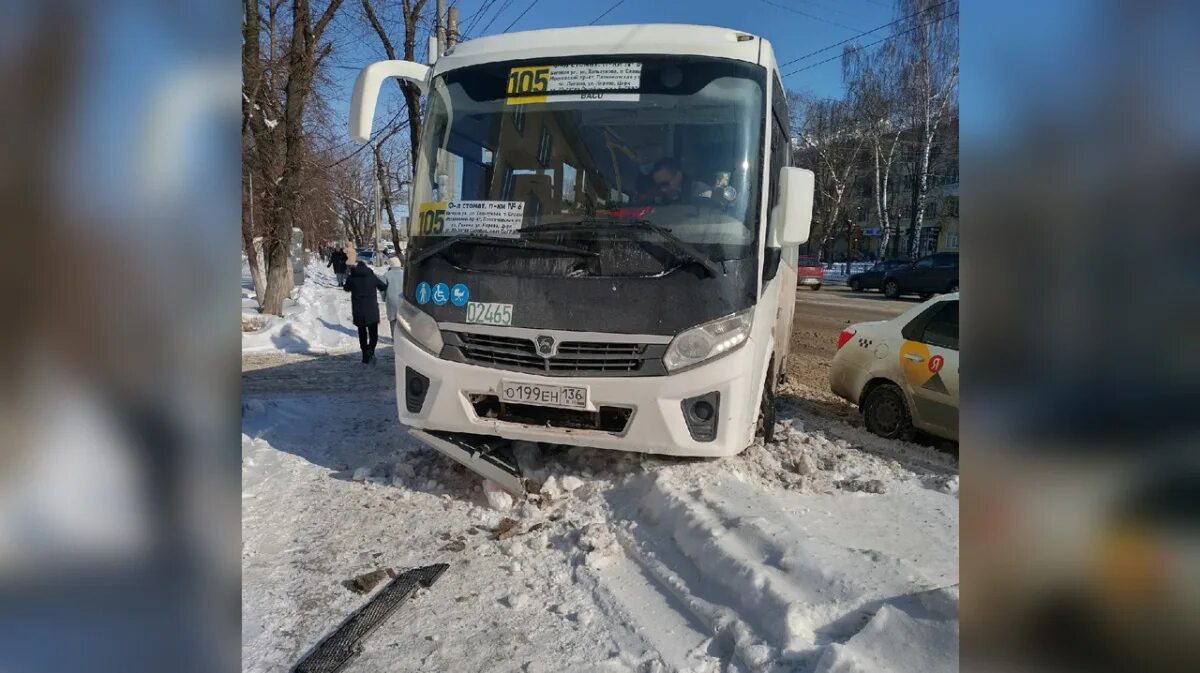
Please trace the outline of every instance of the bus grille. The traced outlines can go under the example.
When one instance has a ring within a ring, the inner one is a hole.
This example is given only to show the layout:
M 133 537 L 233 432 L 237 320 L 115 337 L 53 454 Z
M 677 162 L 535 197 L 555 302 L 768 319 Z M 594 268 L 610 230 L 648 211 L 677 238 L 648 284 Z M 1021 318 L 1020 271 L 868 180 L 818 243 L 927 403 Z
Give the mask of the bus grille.
M 665 351 L 666 345 L 617 342 L 566 341 L 558 344 L 556 355 L 548 358 L 538 355 L 534 339 L 467 332 L 444 331 L 443 336 L 446 347 L 442 354 L 444 358 L 495 368 L 554 376 L 641 376 L 665 374 L 661 358 Z

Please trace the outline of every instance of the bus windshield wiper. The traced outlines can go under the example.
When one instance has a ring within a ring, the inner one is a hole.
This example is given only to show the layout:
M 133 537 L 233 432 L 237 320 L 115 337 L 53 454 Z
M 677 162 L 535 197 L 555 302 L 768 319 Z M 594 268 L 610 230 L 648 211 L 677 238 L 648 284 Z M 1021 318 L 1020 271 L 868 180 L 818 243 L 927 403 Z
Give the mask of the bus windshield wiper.
M 599 253 L 578 248 L 547 243 L 536 242 L 513 238 L 466 235 L 464 236 L 453 236 L 426 246 L 417 251 L 409 261 L 409 265 L 415 265 L 435 255 L 442 253 L 457 244 L 485 245 L 497 247 L 513 248 L 567 253 L 575 255 L 596 257 Z
M 557 231 L 573 231 L 582 229 L 595 231 L 634 230 L 650 231 L 656 233 L 669 243 L 679 257 L 693 261 L 699 264 L 714 277 L 722 275 L 722 266 L 718 266 L 717 262 L 664 227 L 643 219 L 623 219 L 619 220 L 597 219 L 586 219 L 575 222 L 561 222 L 527 226 L 519 229 L 518 233 Z

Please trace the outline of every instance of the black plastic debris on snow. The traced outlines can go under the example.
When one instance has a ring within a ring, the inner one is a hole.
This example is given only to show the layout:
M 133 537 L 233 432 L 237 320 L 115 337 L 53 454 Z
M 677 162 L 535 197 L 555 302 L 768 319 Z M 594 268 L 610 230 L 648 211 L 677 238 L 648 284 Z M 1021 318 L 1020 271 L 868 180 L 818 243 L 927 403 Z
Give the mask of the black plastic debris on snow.
M 340 670 L 362 651 L 361 642 L 407 599 L 418 586 L 429 588 L 448 568 L 448 564 L 441 563 L 405 571 L 395 578 L 308 653 L 293 669 L 293 673 L 335 673 Z

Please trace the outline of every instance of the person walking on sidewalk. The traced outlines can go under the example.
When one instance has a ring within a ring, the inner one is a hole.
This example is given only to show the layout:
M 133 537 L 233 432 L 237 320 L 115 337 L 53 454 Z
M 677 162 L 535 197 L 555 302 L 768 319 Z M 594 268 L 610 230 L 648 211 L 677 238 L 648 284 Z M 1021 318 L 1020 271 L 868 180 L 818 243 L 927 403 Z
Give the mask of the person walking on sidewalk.
M 353 322 L 357 328 L 364 364 L 375 362 L 375 351 L 378 339 L 378 327 L 380 319 L 378 303 L 376 292 L 386 292 L 387 284 L 377 277 L 364 261 L 360 261 L 351 268 L 343 286 L 351 295 Z
M 345 252 L 339 248 L 333 250 L 330 255 L 330 260 L 326 267 L 332 267 L 336 277 L 339 286 L 345 285 L 347 268 L 348 257 Z
M 388 322 L 395 321 L 399 303 L 403 296 L 403 289 L 404 269 L 400 259 L 393 255 L 387 261 L 389 267 L 383 279 L 387 287 L 385 294 Z

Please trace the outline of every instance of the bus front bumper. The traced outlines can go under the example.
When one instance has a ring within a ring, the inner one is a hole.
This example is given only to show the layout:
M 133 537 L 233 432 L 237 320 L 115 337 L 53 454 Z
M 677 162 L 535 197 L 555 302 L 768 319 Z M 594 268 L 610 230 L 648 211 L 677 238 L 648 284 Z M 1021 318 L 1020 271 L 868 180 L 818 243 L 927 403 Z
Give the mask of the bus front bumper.
M 447 361 L 434 356 L 411 342 L 400 329 L 395 330 L 397 402 L 400 421 L 415 429 L 497 436 L 506 439 L 680 456 L 716 457 L 738 454 L 752 442 L 758 411 L 758 396 L 763 373 L 754 363 L 752 342 L 729 354 L 676 374 L 651 377 L 551 377 Z M 587 409 L 560 415 L 553 408 L 534 405 L 533 414 L 512 414 L 513 404 L 497 414 L 501 383 L 586 387 Z M 702 399 L 714 407 L 713 420 L 705 423 L 695 404 Z M 597 429 L 579 421 L 605 412 L 607 429 Z M 626 416 L 622 427 L 613 427 L 613 409 Z M 420 381 L 411 386 L 422 395 L 405 395 L 414 375 Z

